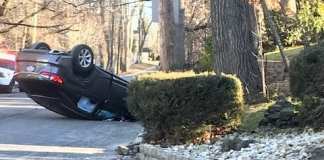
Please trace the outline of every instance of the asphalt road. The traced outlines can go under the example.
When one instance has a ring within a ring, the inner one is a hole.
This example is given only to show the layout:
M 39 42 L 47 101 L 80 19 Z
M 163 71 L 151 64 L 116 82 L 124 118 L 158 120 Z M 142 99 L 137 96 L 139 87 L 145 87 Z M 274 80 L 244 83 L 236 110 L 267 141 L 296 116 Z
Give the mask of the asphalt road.
M 14 94 L 4 94 L 0 95 L 0 160 L 4 159 L 9 160 L 13 159 L 24 160 L 34 159 L 47 160 L 93 159 L 117 159 L 115 148 L 119 145 L 127 144 L 135 138 L 142 128 L 138 123 L 99 121 L 86 121 L 69 119 L 56 114 L 49 111 L 36 104 L 22 93 L 16 93 Z

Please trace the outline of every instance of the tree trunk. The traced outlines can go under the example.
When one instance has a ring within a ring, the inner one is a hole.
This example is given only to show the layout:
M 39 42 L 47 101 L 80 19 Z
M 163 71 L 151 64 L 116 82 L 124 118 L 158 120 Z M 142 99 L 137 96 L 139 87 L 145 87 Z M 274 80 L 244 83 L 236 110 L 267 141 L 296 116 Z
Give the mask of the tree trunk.
M 258 3 L 254 3 L 254 7 L 256 15 L 257 21 L 257 25 L 255 26 L 257 31 L 256 35 L 255 33 L 257 39 L 255 40 L 258 42 L 256 46 L 258 47 L 259 63 L 261 73 L 262 85 L 262 89 L 263 97 L 266 98 L 267 96 L 266 76 L 266 74 L 265 69 L 266 71 L 265 64 L 265 55 L 264 57 L 262 42 L 263 42 L 262 37 L 262 28 L 264 28 L 264 16 L 262 6 Z
M 143 9 L 144 11 L 144 4 L 143 2 L 139 2 L 141 3 L 139 7 L 139 13 L 138 17 L 139 15 L 138 22 L 138 49 L 136 57 L 136 63 L 141 63 L 142 59 L 141 60 L 142 54 L 142 50 L 143 48 L 141 44 L 142 44 L 143 41 L 144 43 L 143 37 L 144 33 L 143 33 L 145 29 L 143 28 L 145 27 L 144 24 Z
M 144 46 L 145 43 L 149 32 L 150 28 L 152 24 L 152 21 L 149 22 L 149 24 L 146 24 L 149 26 L 145 26 L 145 22 L 143 20 L 142 22 L 140 34 L 141 34 L 140 38 L 141 37 L 139 41 L 138 54 L 138 58 L 137 56 L 138 63 L 142 63 L 142 53 Z
M 285 66 L 285 71 L 288 72 L 289 68 L 289 64 L 288 60 L 285 55 L 284 52 L 284 46 L 283 46 L 279 35 L 278 30 L 273 20 L 270 12 L 269 11 L 267 4 L 265 0 L 260 0 L 261 5 L 263 9 L 264 14 L 270 28 L 271 33 L 275 41 L 278 46 L 280 53 L 282 59 Z
M 116 69 L 116 73 L 118 76 L 120 69 L 121 56 L 122 50 L 123 30 L 123 20 L 122 15 L 118 18 L 120 18 L 118 26 L 119 26 L 118 28 L 118 32 L 117 45 L 118 43 L 117 48 L 117 56 L 116 60 L 117 58 L 116 64 L 117 62 Z
M 130 39 L 129 30 L 129 26 L 130 22 L 129 24 L 130 19 L 125 14 L 125 18 L 123 32 L 124 32 L 123 43 L 124 48 L 123 51 L 123 55 L 121 59 L 121 70 L 122 72 L 126 72 L 127 70 L 127 58 L 129 50 L 129 37 Z M 127 7 L 125 12 L 127 13 L 128 9 Z
M 105 48 L 107 53 L 108 57 L 107 56 L 108 60 L 105 68 L 107 70 L 111 69 L 109 67 L 111 59 L 110 61 L 109 57 L 110 59 L 110 36 L 109 38 L 110 32 L 109 34 L 108 28 L 109 27 L 105 26 L 106 22 L 105 5 L 106 5 L 104 0 L 100 0 L 99 2 L 100 16 L 100 24 L 102 28 L 102 31 L 104 35 Z
M 111 23 L 109 36 L 110 34 L 109 40 L 110 44 L 109 42 L 109 48 L 108 65 L 107 70 L 108 70 L 114 73 L 114 68 L 113 64 L 114 58 L 114 41 L 115 37 L 114 39 L 115 31 L 115 13 L 113 8 L 113 11 L 111 13 Z M 115 3 L 111 4 L 114 5 L 114 4 Z
M 4 0 L 1 5 L 0 8 L 0 17 L 3 16 L 4 16 L 5 11 L 9 2 L 9 0 Z
M 296 0 L 282 0 L 280 1 L 281 9 L 285 15 L 290 16 L 295 16 L 297 11 L 297 9 Z
M 103 48 L 101 44 L 98 45 L 98 49 L 99 53 L 98 51 L 99 55 L 99 64 L 101 68 L 104 68 L 104 61 Z
M 184 10 L 182 9 L 179 13 L 179 22 L 180 23 L 176 24 L 175 44 L 174 61 L 174 65 L 175 69 L 184 69 L 185 63 L 185 47 L 184 49 L 185 43 L 184 45 L 185 39 L 184 22 Z
M 160 58 L 161 70 L 164 71 L 169 71 L 173 70 L 173 64 L 174 46 L 174 39 L 175 29 L 173 9 L 173 4 L 172 0 L 160 0 L 160 31 L 161 37 L 160 35 L 161 40 L 160 43 Z
M 186 53 L 187 57 L 186 62 L 189 66 L 186 67 L 192 67 L 194 65 L 193 54 L 193 38 L 192 33 L 186 33 Z
M 244 85 L 246 94 L 248 99 L 252 98 L 262 92 L 262 78 L 260 68 L 258 62 L 258 48 L 255 44 L 257 39 L 253 37 L 257 31 L 256 15 L 252 4 L 247 0 L 215 0 L 211 2 L 211 9 L 212 29 L 214 41 L 213 42 L 214 45 L 215 61 L 214 69 L 217 74 L 223 73 L 230 74 L 234 74 L 238 76 Z

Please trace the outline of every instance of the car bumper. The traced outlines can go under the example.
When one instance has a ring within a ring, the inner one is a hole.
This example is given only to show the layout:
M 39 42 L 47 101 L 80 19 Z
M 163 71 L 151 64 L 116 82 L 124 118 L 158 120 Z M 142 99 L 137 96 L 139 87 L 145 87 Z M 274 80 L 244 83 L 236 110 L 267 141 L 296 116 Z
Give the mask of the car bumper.
M 34 82 L 39 81 L 49 81 L 50 83 L 50 79 L 41 75 L 37 73 L 29 72 L 19 72 L 21 73 L 17 73 L 14 75 L 14 79 L 19 82 L 36 81 Z
M 58 83 L 55 78 L 61 78 L 61 77 L 53 73 L 53 74 L 49 72 L 42 72 L 41 74 L 32 72 L 18 72 L 20 73 L 16 73 L 13 77 L 16 81 L 44 81 L 57 82 L 58 85 Z M 62 84 L 63 84 L 63 82 L 59 83 Z M 61 80 L 63 81 L 62 78 Z
M 31 73 L 26 72 L 22 73 L 19 73 L 15 74 L 14 78 L 18 83 L 20 88 L 24 90 L 27 94 L 32 95 L 41 95 L 49 97 L 56 97 L 60 96 L 55 92 L 62 87 L 58 85 L 53 82 L 48 78 L 36 73 Z

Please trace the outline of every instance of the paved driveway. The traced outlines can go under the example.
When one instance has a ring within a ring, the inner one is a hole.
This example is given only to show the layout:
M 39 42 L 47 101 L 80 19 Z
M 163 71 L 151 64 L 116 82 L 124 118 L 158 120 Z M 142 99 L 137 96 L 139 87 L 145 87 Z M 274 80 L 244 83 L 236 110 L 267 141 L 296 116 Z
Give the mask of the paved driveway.
M 21 93 L 15 93 L 17 94 L 4 95 L 0 95 L 0 159 L 21 159 L 25 160 L 34 159 L 48 160 L 73 159 L 117 159 L 114 150 L 118 145 L 125 144 L 133 140 L 142 128 L 138 123 L 98 121 L 85 121 L 69 119 L 51 112 L 41 107 Z

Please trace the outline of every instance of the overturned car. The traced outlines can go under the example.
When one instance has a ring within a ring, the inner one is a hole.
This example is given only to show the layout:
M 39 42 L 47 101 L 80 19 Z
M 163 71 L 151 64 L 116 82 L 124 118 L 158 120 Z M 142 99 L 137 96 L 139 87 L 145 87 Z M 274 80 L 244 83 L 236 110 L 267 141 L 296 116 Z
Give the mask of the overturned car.
M 30 48 L 21 50 L 18 54 L 17 59 L 17 65 L 15 79 L 19 84 L 20 89 L 26 92 L 26 94 L 38 104 L 52 111 L 67 117 L 79 119 L 96 120 L 102 120 L 110 118 L 122 117 L 128 119 L 132 118 L 127 109 L 127 103 L 126 101 L 128 89 L 128 82 L 121 78 L 94 65 L 94 55 L 92 49 L 88 46 L 83 44 L 75 46 L 71 51 L 66 52 L 62 51 L 52 50 L 48 44 L 40 42 L 32 45 Z

